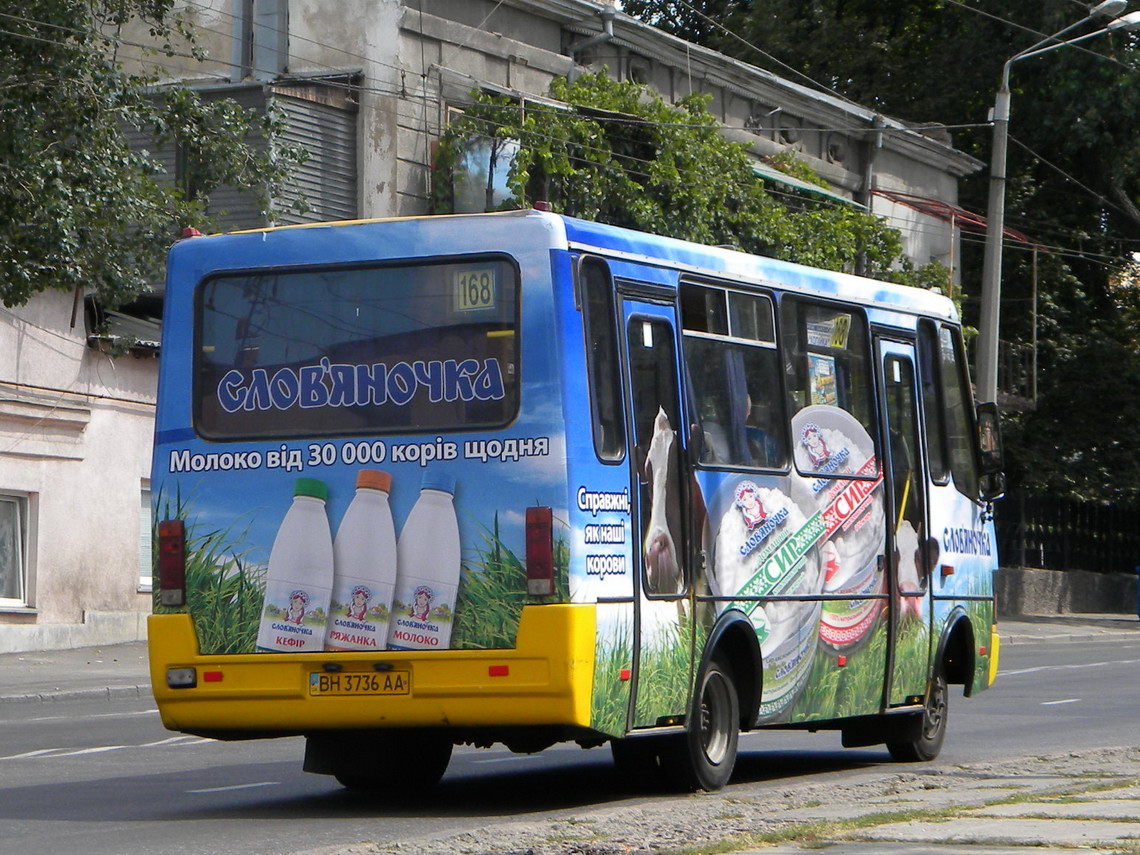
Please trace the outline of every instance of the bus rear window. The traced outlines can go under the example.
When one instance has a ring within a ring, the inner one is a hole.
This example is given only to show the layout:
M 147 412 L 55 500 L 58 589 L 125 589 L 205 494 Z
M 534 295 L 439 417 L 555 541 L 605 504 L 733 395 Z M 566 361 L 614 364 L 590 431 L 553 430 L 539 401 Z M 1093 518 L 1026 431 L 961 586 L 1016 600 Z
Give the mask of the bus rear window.
M 199 435 L 213 439 L 310 437 L 401 432 L 430 432 L 504 426 L 514 418 L 518 405 L 518 279 L 515 267 L 502 259 L 484 258 L 445 263 L 244 273 L 211 277 L 198 288 L 195 380 L 195 423 Z

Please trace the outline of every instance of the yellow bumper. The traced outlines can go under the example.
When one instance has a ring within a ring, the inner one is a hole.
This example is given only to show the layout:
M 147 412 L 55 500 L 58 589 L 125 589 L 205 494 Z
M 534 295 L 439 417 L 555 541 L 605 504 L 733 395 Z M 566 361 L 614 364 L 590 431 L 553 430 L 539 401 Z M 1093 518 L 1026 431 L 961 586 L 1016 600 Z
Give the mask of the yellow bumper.
M 393 727 L 499 727 L 548 725 L 589 727 L 593 678 L 596 616 L 594 606 L 546 605 L 524 607 L 515 650 L 392 651 L 353 653 L 267 653 L 215 656 L 200 656 L 190 615 L 152 615 L 148 621 L 150 672 L 154 694 L 166 728 L 189 732 L 251 731 L 286 734 L 325 729 Z M 310 675 L 324 672 L 327 662 L 340 667 L 340 674 L 373 674 L 377 663 L 410 675 L 410 692 L 398 695 L 311 696 Z M 171 669 L 194 668 L 197 684 L 188 688 L 171 688 L 166 677 Z
M 987 685 L 993 685 L 998 671 L 1000 654 L 1000 636 L 996 624 L 991 626 L 990 651 L 987 679 Z

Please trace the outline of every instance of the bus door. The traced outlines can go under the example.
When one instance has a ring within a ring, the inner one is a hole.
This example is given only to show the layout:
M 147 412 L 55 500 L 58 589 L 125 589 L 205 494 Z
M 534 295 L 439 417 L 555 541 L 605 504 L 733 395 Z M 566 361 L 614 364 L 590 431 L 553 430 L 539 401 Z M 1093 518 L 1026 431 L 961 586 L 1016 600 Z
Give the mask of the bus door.
M 631 727 L 650 727 L 667 723 L 686 712 L 693 656 L 689 627 L 688 520 L 688 485 L 679 375 L 676 312 L 670 294 L 668 304 L 628 295 L 622 299 L 621 313 L 625 343 L 625 362 L 631 473 L 635 567 L 637 598 Z
M 928 491 L 924 472 L 914 343 L 878 338 L 877 345 L 882 393 L 884 454 L 887 478 L 887 550 L 891 609 L 888 706 L 920 702 L 925 695 L 930 665 L 930 561 Z

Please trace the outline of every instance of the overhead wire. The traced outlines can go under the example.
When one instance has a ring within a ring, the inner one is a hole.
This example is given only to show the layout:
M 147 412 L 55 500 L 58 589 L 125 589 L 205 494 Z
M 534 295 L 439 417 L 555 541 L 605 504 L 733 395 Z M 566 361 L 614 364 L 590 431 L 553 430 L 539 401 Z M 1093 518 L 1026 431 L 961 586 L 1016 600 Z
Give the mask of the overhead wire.
M 0 12 L 0 18 L 52 28 L 64 32 L 69 32 L 80 35 L 96 35 L 102 39 L 125 46 L 141 50 L 145 53 L 138 61 L 147 61 L 151 64 L 166 71 L 184 71 L 184 69 L 178 68 L 155 61 L 155 57 L 151 56 L 150 52 L 157 50 L 156 46 L 133 41 L 119 36 L 110 36 L 106 34 L 96 34 L 88 31 L 62 25 L 39 21 L 23 16 Z M 384 95 L 410 97 L 426 101 L 435 97 L 435 93 L 431 92 L 426 85 L 426 69 L 423 69 L 424 87 L 417 91 L 408 92 L 407 90 L 383 89 L 374 86 L 336 81 L 322 81 L 330 85 L 348 90 L 360 92 L 370 92 Z M 299 37 L 301 40 L 333 50 L 339 51 L 348 57 L 358 59 L 397 71 L 404 72 L 408 70 L 378 60 L 328 45 L 317 40 Z M 607 121 L 617 124 L 624 123 L 632 125 L 638 125 L 667 127 L 674 126 L 678 127 L 693 126 L 689 123 L 672 123 L 656 122 L 652 120 L 629 117 L 614 116 L 607 117 Z M 812 128 L 794 127 L 795 130 L 820 133 L 825 132 L 842 132 L 865 131 L 862 127 Z M 57 44 L 62 43 L 29 33 L 16 32 L 4 29 L 0 33 L 16 37 L 25 38 L 41 42 Z M 644 158 L 638 158 L 632 155 L 618 154 L 614 156 L 633 164 L 651 165 L 654 161 Z M 198 3 L 190 2 L 190 6 L 206 10 L 218 15 L 234 19 L 234 15 L 224 11 L 202 6 Z M 947 129 L 961 129 L 985 127 L 991 126 L 987 123 L 964 123 L 947 127 Z M 920 133 L 920 129 L 900 128 L 883 128 L 881 132 Z M 1103 197 L 1073 179 L 1076 184 L 1102 202 L 1107 202 Z M 189 59 L 198 59 L 193 54 L 179 51 L 169 51 L 174 56 Z M 769 192 L 773 192 L 777 195 L 783 195 L 790 198 L 803 198 L 799 194 L 770 189 Z M 209 60 L 214 64 L 232 68 L 240 66 L 221 60 Z M 488 15 L 484 17 L 481 27 L 502 4 L 505 0 L 500 0 Z M 333 74 L 342 73 L 347 73 L 345 69 L 339 69 L 329 66 L 325 66 L 326 71 Z M 205 27 L 206 31 L 225 37 L 229 35 L 223 31 Z M 1035 32 L 1029 28 L 998 18 L 1003 22 L 1030 32 Z M 648 172 L 631 170 L 635 176 L 648 179 Z M 973 11 L 979 11 L 956 0 L 949 0 L 954 4 Z M 737 126 L 729 126 L 724 127 L 757 131 L 755 127 Z M 678 0 L 689 9 L 700 15 L 699 11 L 683 0 Z M 777 127 L 762 129 L 766 132 L 776 133 L 784 129 Z M 405 121 L 413 121 L 418 117 L 411 114 L 406 114 Z M 607 150 L 598 148 L 592 149 L 585 145 L 586 150 L 591 150 L 601 153 Z M 512 105 L 505 105 L 502 109 L 516 110 L 518 106 Z M 740 39 L 760 53 L 765 53 L 755 46 L 748 43 L 744 40 Z M 537 138 L 551 140 L 551 136 L 539 134 Z M 816 204 L 841 204 L 839 203 L 828 203 L 819 198 Z M 835 96 L 839 94 L 826 87 L 821 87 Z M 707 19 L 712 23 L 721 26 L 718 22 Z M 855 104 L 850 99 L 842 98 L 850 103 Z M 493 109 L 495 105 L 483 105 Z M 1051 166 L 1048 162 L 1041 158 L 1042 162 Z M 816 85 L 822 86 L 815 81 L 810 81 Z M 985 12 L 990 17 L 998 17 Z M 1024 146 L 1020 141 L 1014 140 L 1020 145 Z M 805 75 L 800 75 L 809 80 Z M 1037 155 L 1030 150 L 1032 154 Z
M 1002 17 L 975 6 L 970 5 L 962 0 L 945 0 L 950 4 L 1030 34 L 1040 39 L 1049 38 L 1050 34 L 1039 31 L 1033 28 Z M 1134 72 L 1138 70 L 1135 66 L 1123 62 L 1113 57 L 1090 48 L 1082 44 L 1073 44 L 1068 46 L 1075 50 L 1105 60 Z M 1088 9 L 1081 3 L 1077 3 L 1085 8 L 1087 14 Z

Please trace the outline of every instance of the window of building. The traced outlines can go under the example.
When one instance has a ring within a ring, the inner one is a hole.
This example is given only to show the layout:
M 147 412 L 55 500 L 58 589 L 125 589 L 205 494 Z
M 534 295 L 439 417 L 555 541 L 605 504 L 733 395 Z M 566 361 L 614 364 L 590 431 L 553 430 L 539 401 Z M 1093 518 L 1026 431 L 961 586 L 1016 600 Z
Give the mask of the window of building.
M 0 607 L 26 607 L 27 575 L 27 500 L 24 496 L 0 495 Z
M 152 497 L 151 491 L 148 485 L 144 484 L 140 492 L 140 522 L 139 545 L 139 562 L 138 567 L 139 573 L 138 592 L 148 592 L 152 590 L 153 563 L 152 542 L 153 520 Z

